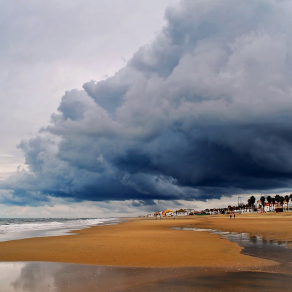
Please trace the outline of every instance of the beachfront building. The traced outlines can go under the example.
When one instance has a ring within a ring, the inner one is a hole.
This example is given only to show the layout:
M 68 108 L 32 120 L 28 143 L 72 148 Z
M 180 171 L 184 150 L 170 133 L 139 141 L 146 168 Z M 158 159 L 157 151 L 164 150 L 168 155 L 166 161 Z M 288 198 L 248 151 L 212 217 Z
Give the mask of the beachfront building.
M 238 208 L 240 209 L 240 213 L 251 213 L 252 212 L 252 208 L 247 204 L 245 204 L 247 205 L 243 204 Z
M 287 204 L 285 200 L 284 202 L 284 206 L 283 207 L 284 211 L 292 211 L 292 204 L 288 202 L 288 210 L 287 208 Z
M 186 210 L 182 209 L 178 210 L 175 212 L 177 216 L 187 216 L 188 214 Z
M 172 210 L 166 209 L 168 210 L 162 211 L 162 216 L 169 217 L 174 216 L 174 212 Z
M 160 217 L 161 216 L 161 212 L 155 212 L 154 215 L 154 217 Z
M 216 208 L 211 208 L 213 209 L 208 209 L 208 213 L 211 215 L 216 215 L 221 214 L 221 210 L 220 210 Z
M 282 205 L 282 204 L 277 202 L 274 204 L 266 202 L 264 208 L 264 212 L 283 212 L 283 208 L 285 211 L 287 208 L 285 202 L 283 206 Z M 257 203 L 257 207 L 259 212 L 262 212 L 263 209 L 262 204 L 260 200 L 258 200 Z M 283 207 L 284 205 L 284 209 Z
M 274 212 L 275 210 L 275 205 L 267 203 L 265 203 L 264 211 L 267 212 Z
M 188 208 L 187 209 L 183 209 L 187 212 L 187 215 L 190 215 L 190 213 L 194 214 L 195 210 L 196 209 Z
M 271 204 L 267 203 L 265 203 L 264 211 L 267 212 L 275 212 L 276 209 L 283 209 L 282 205 L 279 203 L 272 204 L 271 202 Z

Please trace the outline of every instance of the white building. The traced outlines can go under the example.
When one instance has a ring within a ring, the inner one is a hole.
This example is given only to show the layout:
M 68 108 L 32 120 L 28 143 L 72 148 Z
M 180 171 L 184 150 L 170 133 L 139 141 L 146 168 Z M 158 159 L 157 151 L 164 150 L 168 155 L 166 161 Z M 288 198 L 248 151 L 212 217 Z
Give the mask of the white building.
M 175 214 L 178 216 L 187 216 L 188 214 L 186 210 L 182 209 L 175 211 Z
M 188 216 L 190 213 L 194 213 L 196 211 L 194 209 L 190 208 L 186 209 L 184 209 L 185 211 L 185 213 L 186 211 Z

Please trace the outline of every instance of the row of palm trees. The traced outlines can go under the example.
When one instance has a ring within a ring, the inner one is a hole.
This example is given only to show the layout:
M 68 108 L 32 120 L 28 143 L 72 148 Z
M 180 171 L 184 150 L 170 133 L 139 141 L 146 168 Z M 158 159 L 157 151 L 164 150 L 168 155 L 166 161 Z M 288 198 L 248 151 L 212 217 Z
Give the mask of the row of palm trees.
M 255 210 L 255 206 L 256 198 L 252 195 L 247 201 L 248 204 L 243 204 L 239 206 L 230 206 L 230 205 L 226 208 L 221 208 L 205 209 L 204 212 L 209 213 L 213 213 L 213 212 L 221 214 L 227 214 L 231 212 L 236 211 L 251 209 Z M 273 197 L 269 195 L 268 197 L 262 196 L 260 198 L 262 208 L 264 212 L 264 209 L 265 203 L 268 202 L 270 211 L 271 209 L 271 205 L 273 205 L 273 209 L 275 209 L 275 204 L 277 203 L 282 205 L 282 209 L 284 206 L 284 204 L 287 204 L 287 211 L 289 210 L 288 205 L 290 200 L 292 203 L 292 194 L 283 196 L 277 194 Z
M 260 200 L 261 202 L 262 208 L 264 211 L 265 202 L 267 201 L 269 205 L 269 209 L 271 209 L 270 206 L 273 205 L 273 207 L 274 207 L 276 203 L 281 204 L 283 209 L 285 202 L 287 205 L 287 211 L 289 210 L 288 205 L 290 200 L 292 203 L 292 194 L 283 196 L 276 194 L 274 197 L 268 196 L 267 197 L 261 196 Z M 247 201 L 249 206 L 253 208 L 256 200 L 254 196 L 251 196 Z

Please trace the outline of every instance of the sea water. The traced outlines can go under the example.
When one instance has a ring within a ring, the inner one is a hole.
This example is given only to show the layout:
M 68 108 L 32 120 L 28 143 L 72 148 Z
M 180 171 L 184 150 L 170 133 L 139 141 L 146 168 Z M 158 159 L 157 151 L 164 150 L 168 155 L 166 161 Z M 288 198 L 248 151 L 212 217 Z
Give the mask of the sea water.
M 98 225 L 113 224 L 118 222 L 118 218 L 0 218 L 0 241 L 4 241 L 20 239 L 36 237 L 52 236 L 67 235 L 72 235 L 72 233 L 68 233 L 73 230 L 78 230 Z

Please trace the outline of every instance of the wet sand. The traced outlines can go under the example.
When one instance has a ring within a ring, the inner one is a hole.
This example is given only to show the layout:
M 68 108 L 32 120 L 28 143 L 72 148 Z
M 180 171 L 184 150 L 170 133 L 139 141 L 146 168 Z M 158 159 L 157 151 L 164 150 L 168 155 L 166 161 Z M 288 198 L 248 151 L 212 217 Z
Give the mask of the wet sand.
M 229 219 L 228 215 L 206 216 L 194 222 L 193 226 L 198 227 L 214 229 L 218 229 L 224 231 L 228 231 L 242 233 L 248 233 L 252 236 L 260 235 L 268 240 L 274 240 L 288 242 L 292 248 L 291 241 L 292 243 L 292 212 L 285 212 L 283 213 L 248 214 L 236 215 L 236 219 Z
M 237 244 L 226 239 L 222 239 L 219 235 L 211 234 L 207 232 L 199 232 L 175 230 L 170 227 L 197 225 L 202 225 L 210 220 L 217 220 L 224 223 L 227 219 L 215 218 L 204 218 L 197 216 L 190 216 L 186 218 L 171 218 L 159 220 L 131 220 L 115 225 L 98 226 L 79 231 L 75 236 L 65 236 L 25 239 L 0 243 L 0 261 L 44 261 L 69 263 L 92 264 L 108 266 L 145 267 L 209 267 L 257 269 L 261 267 L 274 265 L 275 262 L 240 254 L 242 248 Z
M 292 281 L 291 276 L 272 273 L 236 271 L 238 272 L 228 272 L 224 270 L 199 268 L 133 268 L 96 266 L 72 264 L 33 262 L 19 263 L 0 263 L 0 274 L 1 292 L 37 292 L 41 291 L 52 292 L 79 292 L 83 291 L 90 292 L 117 292 L 121 291 L 134 292 L 148 292 L 207 291 L 291 291 Z
M 225 216 L 209 216 L 203 217 L 191 216 L 183 218 L 155 220 L 151 219 L 131 219 L 117 225 L 99 226 L 79 231 L 77 235 L 26 239 L 0 243 L 0 260 L 5 262 L 0 263 L 0 280 L 2 289 L 6 292 L 27 291 L 31 292 L 44 291 L 64 292 L 95 291 L 105 292 L 112 291 L 139 291 L 143 292 L 168 291 L 288 291 L 292 285 L 292 250 L 282 246 L 278 249 L 266 244 L 266 238 L 290 242 L 292 235 L 291 229 L 292 214 L 256 214 L 254 215 L 239 215 L 235 220 Z M 259 244 L 256 249 L 249 245 L 245 246 L 246 242 L 240 247 L 236 242 L 232 242 L 220 235 L 207 232 L 195 232 L 191 230 L 176 230 L 172 227 L 209 228 L 220 230 L 242 232 L 251 231 L 251 241 L 255 235 L 264 237 L 260 242 L 264 249 Z M 26 261 L 24 262 L 9 262 L 7 261 Z M 268 255 L 273 252 L 273 256 Z

